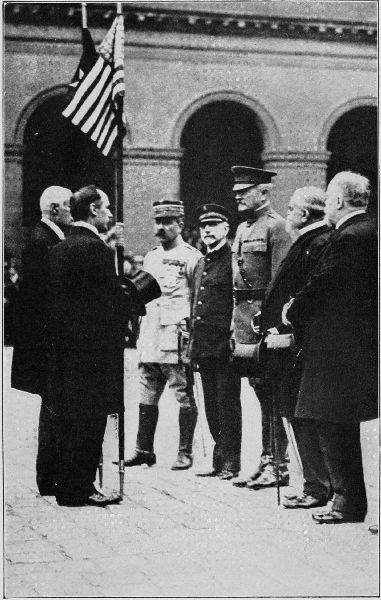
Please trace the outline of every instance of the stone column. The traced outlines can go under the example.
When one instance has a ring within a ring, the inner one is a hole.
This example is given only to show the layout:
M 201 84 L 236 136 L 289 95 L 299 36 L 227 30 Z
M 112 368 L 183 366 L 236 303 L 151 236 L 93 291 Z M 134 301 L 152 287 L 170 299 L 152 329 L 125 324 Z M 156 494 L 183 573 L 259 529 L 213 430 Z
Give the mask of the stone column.
M 20 257 L 23 245 L 27 235 L 27 229 L 23 227 L 22 222 L 23 213 L 22 194 L 23 185 L 22 176 L 23 153 L 24 149 L 22 144 L 6 143 L 5 148 L 4 185 L 4 215 L 3 219 L 4 227 L 4 242 L 5 250 L 11 255 Z
M 263 154 L 264 168 L 270 170 L 277 172 L 277 176 L 274 181 L 275 185 L 272 197 L 272 203 L 275 209 L 281 214 L 285 216 L 290 196 L 298 188 L 312 185 L 325 189 L 326 183 L 326 176 L 327 162 L 330 156 L 330 152 L 288 150 L 289 151 L 271 151 Z
M 168 148 L 126 148 L 124 159 L 125 189 L 124 208 L 124 219 L 126 226 L 126 250 L 134 254 L 144 254 L 158 243 L 153 236 L 153 217 L 152 207 L 153 201 L 165 192 L 172 192 L 179 193 L 180 181 L 180 162 L 183 150 Z

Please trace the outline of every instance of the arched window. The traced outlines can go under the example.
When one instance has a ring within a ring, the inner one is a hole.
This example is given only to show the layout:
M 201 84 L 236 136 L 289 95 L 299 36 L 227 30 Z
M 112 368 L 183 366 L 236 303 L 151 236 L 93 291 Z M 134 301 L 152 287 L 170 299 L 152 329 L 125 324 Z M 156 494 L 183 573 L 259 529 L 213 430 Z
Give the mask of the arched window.
M 114 172 L 113 159 L 102 155 L 94 143 L 62 116 L 62 112 L 67 103 L 66 95 L 61 95 L 47 100 L 36 109 L 30 118 L 25 129 L 24 138 L 23 183 L 23 224 L 27 226 L 33 225 L 40 219 L 39 200 L 42 190 L 51 185 L 60 185 L 69 188 L 74 191 L 82 186 L 93 183 L 105 191 L 109 196 L 112 204 L 114 195 Z
M 349 111 L 339 118 L 330 131 L 327 143 L 327 148 L 331 153 L 331 157 L 328 163 L 327 174 L 328 183 L 336 173 L 345 170 L 352 170 L 369 178 L 371 186 L 371 195 L 369 207 L 369 212 L 376 216 L 378 203 L 377 198 L 378 189 L 377 128 L 377 108 L 372 106 L 362 106 Z
M 247 107 L 237 102 L 231 101 L 219 101 L 209 103 L 198 110 L 189 118 L 183 130 L 181 138 L 181 145 L 184 151 L 180 174 L 180 193 L 185 205 L 186 223 L 188 227 L 194 226 L 195 208 L 204 203 L 218 203 L 228 208 L 237 217 L 236 206 L 232 189 L 233 179 L 230 169 L 232 165 L 241 164 L 261 168 L 263 164 L 261 158 L 263 147 L 263 140 L 257 116 Z

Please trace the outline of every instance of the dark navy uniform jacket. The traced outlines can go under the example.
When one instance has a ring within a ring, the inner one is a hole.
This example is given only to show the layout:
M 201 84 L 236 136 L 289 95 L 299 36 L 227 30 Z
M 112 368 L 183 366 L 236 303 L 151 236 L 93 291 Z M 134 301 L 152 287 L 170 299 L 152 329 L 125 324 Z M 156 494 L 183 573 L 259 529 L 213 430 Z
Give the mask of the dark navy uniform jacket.
M 209 357 L 229 358 L 229 344 L 233 306 L 232 257 L 231 248 L 227 242 L 222 247 L 200 259 L 196 266 L 192 291 L 191 304 L 191 331 L 189 351 L 192 360 Z

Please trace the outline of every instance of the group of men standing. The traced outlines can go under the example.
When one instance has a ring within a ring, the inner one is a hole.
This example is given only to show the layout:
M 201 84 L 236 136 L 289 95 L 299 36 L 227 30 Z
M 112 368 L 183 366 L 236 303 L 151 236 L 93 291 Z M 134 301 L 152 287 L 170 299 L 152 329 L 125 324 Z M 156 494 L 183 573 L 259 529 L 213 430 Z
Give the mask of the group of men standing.
M 205 256 L 182 239 L 184 205 L 175 195 L 163 196 L 153 204 L 154 230 L 160 244 L 146 255 L 143 268 L 158 281 L 162 294 L 147 304 L 138 339 L 139 381 L 139 423 L 135 453 L 124 462 L 127 467 L 155 464 L 154 438 L 159 416 L 159 401 L 167 383 L 174 393 L 179 405 L 179 448 L 172 470 L 189 469 L 193 463 L 192 445 L 198 410 L 193 392 L 192 370 L 200 371 L 207 421 L 215 443 L 211 468 L 195 475 L 233 481 L 233 485 L 255 490 L 289 484 L 287 427 L 292 426 L 302 463 L 304 480 L 303 493 L 283 498 L 285 508 L 318 508 L 333 500 L 332 509 L 312 516 L 321 524 L 364 520 L 367 508 L 361 456 L 360 421 L 377 418 L 377 329 L 378 253 L 376 226 L 366 213 L 369 196 L 369 181 L 356 173 L 344 172 L 335 176 L 325 193 L 314 186 L 300 188 L 291 196 L 285 220 L 271 208 L 270 194 L 275 173 L 259 169 L 232 166 L 238 211 L 243 218 L 231 247 L 228 240 L 232 217 L 221 204 L 205 204 L 196 209 Z M 116 276 L 112 254 L 98 235 L 111 219 L 107 196 L 91 185 L 72 195 L 66 190 L 74 223 L 70 236 L 52 248 L 64 234 L 57 236 L 59 221 L 51 203 L 36 230 L 43 228 L 50 238 L 44 241 L 44 267 L 50 259 L 50 305 L 45 309 L 39 289 L 34 300 L 43 314 L 38 322 L 51 330 L 53 370 L 46 360 L 38 361 L 39 366 L 47 364 L 40 388 L 19 381 L 17 365 L 25 365 L 25 356 L 19 360 L 19 349 L 26 346 L 16 340 L 12 386 L 42 395 L 36 480 L 41 493 L 55 493 L 59 504 L 90 504 L 103 506 L 121 499 L 96 490 L 93 483 L 103 440 L 106 415 L 124 410 L 120 383 L 123 370 L 123 326 L 131 306 Z M 262 455 L 250 478 L 239 478 L 242 433 L 241 378 L 247 376 L 260 402 L 262 421 Z M 32 284 L 42 276 L 26 266 L 31 247 L 25 253 L 25 286 L 29 269 Z M 184 357 L 182 339 L 190 337 Z M 93 423 L 83 434 L 83 422 Z M 57 431 L 54 441 L 46 431 Z M 49 464 L 59 464 L 58 470 L 50 470 Z M 53 456 L 52 447 L 58 448 L 59 456 Z M 79 463 L 73 475 L 73 459 Z

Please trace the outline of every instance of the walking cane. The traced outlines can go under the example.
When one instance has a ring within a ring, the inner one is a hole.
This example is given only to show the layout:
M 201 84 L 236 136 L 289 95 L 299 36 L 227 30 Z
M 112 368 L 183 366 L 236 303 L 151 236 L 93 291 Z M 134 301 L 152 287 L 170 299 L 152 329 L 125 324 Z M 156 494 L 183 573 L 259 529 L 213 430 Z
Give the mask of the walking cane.
M 276 481 L 277 493 L 277 500 L 278 508 L 280 505 L 280 488 L 279 465 L 278 445 L 277 432 L 277 425 L 276 427 L 277 416 L 275 406 L 273 390 L 272 391 L 272 409 L 271 424 L 272 446 L 274 456 L 275 468 Z
M 125 441 L 124 412 L 120 412 L 118 415 L 118 436 L 119 458 L 118 462 L 119 468 L 120 495 L 123 499 L 124 493 L 124 472 L 125 468 L 124 461 L 124 445 Z

